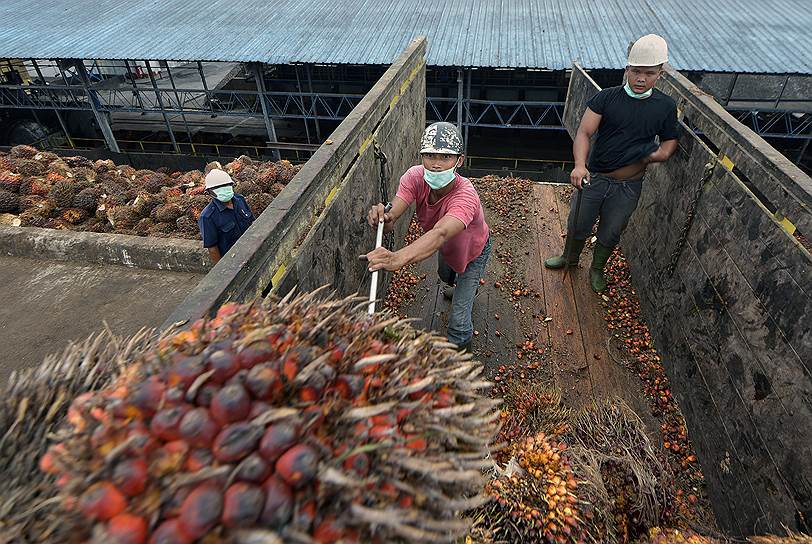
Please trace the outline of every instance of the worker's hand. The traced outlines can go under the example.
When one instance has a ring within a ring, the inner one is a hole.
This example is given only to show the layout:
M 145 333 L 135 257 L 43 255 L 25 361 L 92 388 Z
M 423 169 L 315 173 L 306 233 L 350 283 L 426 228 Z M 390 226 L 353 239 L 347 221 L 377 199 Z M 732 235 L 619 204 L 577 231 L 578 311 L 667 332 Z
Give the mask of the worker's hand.
M 363 256 L 368 260 L 368 269 L 372 272 L 379 270 L 396 271 L 408 264 L 399 252 L 392 252 L 383 247 L 379 247 Z
M 582 189 L 582 180 L 586 179 L 588 184 L 590 180 L 590 173 L 585 166 L 577 166 L 571 171 L 570 178 L 570 183 L 578 189 Z
M 390 213 L 386 213 L 384 204 L 380 203 L 371 208 L 368 214 L 368 223 L 371 227 L 376 228 L 382 219 L 386 225 L 391 222 L 392 218 Z

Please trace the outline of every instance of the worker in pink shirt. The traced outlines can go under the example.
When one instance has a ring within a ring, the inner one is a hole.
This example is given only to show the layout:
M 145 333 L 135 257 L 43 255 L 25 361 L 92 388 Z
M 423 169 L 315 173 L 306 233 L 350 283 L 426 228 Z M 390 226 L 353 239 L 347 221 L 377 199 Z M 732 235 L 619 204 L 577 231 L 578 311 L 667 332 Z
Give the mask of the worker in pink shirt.
M 398 190 L 390 211 L 386 212 L 383 202 L 373 206 L 368 213 L 368 222 L 374 229 L 383 218 L 385 232 L 392 231 L 395 223 L 414 202 L 416 206 L 416 216 L 425 234 L 404 248 L 393 252 L 381 247 L 366 255 L 370 271 L 381 270 L 395 271 L 409 264 L 423 261 L 438 251 L 438 275 L 449 287 L 444 295 L 453 301 L 448 323 L 448 340 L 462 349 L 469 349 L 473 334 L 472 311 L 474 299 L 491 251 L 489 231 L 478 194 L 470 180 L 455 172 L 464 162 L 462 137 L 454 124 L 444 122 L 431 124 L 425 131 L 421 143 L 422 164 L 411 167 L 400 179 Z

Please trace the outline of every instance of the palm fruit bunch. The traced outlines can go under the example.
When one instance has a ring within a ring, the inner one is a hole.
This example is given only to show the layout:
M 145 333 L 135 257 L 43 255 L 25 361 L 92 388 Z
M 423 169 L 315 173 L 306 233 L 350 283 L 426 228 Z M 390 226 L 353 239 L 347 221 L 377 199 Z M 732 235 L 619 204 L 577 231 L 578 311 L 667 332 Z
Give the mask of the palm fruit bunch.
M 102 194 L 101 190 L 95 187 L 88 187 L 80 190 L 73 199 L 73 206 L 84 210 L 90 213 L 95 213 Z
M 491 383 L 481 380 L 482 366 L 437 337 L 413 331 L 406 322 L 386 315 L 366 316 L 366 302 L 356 298 L 318 300 L 318 292 L 246 305 L 226 304 L 211 321 L 197 321 L 187 330 L 163 337 L 154 349 L 131 354 L 119 375 L 101 388 L 75 396 L 54 441 L 40 459 L 41 469 L 55 479 L 60 507 L 68 519 L 76 520 L 75 539 L 92 537 L 101 542 L 214 542 L 249 538 L 291 542 L 451 542 L 465 534 L 470 524 L 459 514 L 484 502 L 482 471 L 498 418 L 496 403 L 481 394 Z
M 509 443 L 537 433 L 560 435 L 569 429 L 567 423 L 572 414 L 572 410 L 564 405 L 560 393 L 556 390 L 544 386 L 540 381 L 512 380 L 505 386 L 503 397 L 503 403 L 500 414 L 501 424 L 498 443 L 504 442 Z M 506 449 L 497 454 L 497 458 L 505 457 Z
M 254 194 L 251 194 L 246 197 L 246 201 L 254 216 L 257 217 L 270 205 L 274 198 L 270 195 L 265 193 L 258 193 Z
M 749 537 L 747 540 L 753 544 L 812 544 L 812 536 L 805 534 L 793 533 L 788 531 L 787 536 L 776 536 L 770 535 Z
M 31 146 L 25 145 L 18 145 L 11 148 L 10 151 L 9 156 L 14 159 L 25 159 L 32 158 L 38 153 L 37 149 Z
M 19 192 L 21 181 L 21 176 L 10 171 L 4 170 L 0 170 L 0 190 L 3 190 L 15 193 Z
M 20 200 L 17 194 L 8 190 L 0 189 L 0 213 L 15 213 L 18 211 Z
M 63 211 L 60 218 L 66 222 L 72 225 L 76 225 L 82 222 L 88 218 L 88 213 L 85 209 L 77 208 L 68 208 Z
M 533 542 L 557 544 L 587 542 L 592 540 L 587 530 L 590 521 L 594 516 L 591 505 L 585 498 L 577 480 L 572 464 L 567 454 L 567 445 L 555 436 L 540 433 L 534 436 L 526 437 L 513 447 L 513 456 L 516 462 L 506 473 L 486 484 L 486 490 L 494 500 L 483 508 L 483 516 L 492 522 L 488 524 L 488 530 L 493 540 Z
M 645 536 L 636 541 L 639 544 L 721 544 L 718 540 L 706 537 L 689 530 L 667 529 L 658 527 L 650 528 Z

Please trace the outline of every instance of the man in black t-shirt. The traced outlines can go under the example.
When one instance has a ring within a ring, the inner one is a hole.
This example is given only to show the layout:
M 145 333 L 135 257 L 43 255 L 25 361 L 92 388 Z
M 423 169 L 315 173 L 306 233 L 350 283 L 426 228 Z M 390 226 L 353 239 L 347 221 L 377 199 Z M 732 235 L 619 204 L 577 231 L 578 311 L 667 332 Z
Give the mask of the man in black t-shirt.
M 600 219 L 590 272 L 590 282 L 594 291 L 601 292 L 607 287 L 603 269 L 637 205 L 641 192 L 647 164 L 667 161 L 677 148 L 678 126 L 675 101 L 654 87 L 662 71 L 662 66 L 667 60 L 667 45 L 662 37 L 650 34 L 636 41 L 629 52 L 625 85 L 603 89 L 589 100 L 574 141 L 573 150 L 575 166 L 571 173 L 570 182 L 581 191 L 582 202 L 576 223 L 575 208 L 578 191 L 574 192 L 568 220 L 567 239 L 563 255 L 549 258 L 544 263 L 547 268 L 563 268 L 569 259 L 569 266 L 576 266 L 581 252 L 596 220 Z M 591 139 L 596 133 L 595 143 L 590 156 Z

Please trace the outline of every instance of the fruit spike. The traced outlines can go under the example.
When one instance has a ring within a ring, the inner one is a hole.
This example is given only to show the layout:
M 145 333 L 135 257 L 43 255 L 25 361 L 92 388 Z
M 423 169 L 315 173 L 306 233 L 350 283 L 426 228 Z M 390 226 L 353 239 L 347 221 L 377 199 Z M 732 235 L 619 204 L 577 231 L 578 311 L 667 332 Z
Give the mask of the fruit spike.
M 78 497 L 103 493 L 112 498 L 105 507 L 89 499 L 72 507 L 83 534 L 112 532 L 111 518 L 125 513 L 148 520 L 146 540 L 187 541 L 234 537 L 237 530 L 272 530 L 281 535 L 297 533 L 317 542 L 338 538 L 350 541 L 391 541 L 411 534 L 420 541 L 452 541 L 464 536 L 468 522 L 457 519 L 458 513 L 481 503 L 481 463 L 495 432 L 496 403 L 481 394 L 490 384 L 480 379 L 481 365 L 451 349 L 440 338 L 412 330 L 405 322 L 384 313 L 369 318 L 359 298 L 332 299 L 316 292 L 244 305 L 230 303 L 221 307 L 213 319 L 192 323 L 188 329 L 163 337 L 143 350 L 122 352 L 115 374 L 104 375 L 97 390 L 78 389 L 63 427 L 59 442 L 36 452 L 45 475 L 58 482 L 52 487 Z M 380 523 L 381 513 L 395 509 L 406 514 L 398 523 Z M 138 525 L 138 521 L 125 519 L 114 525 Z M 103 490 L 88 487 L 93 482 L 107 483 Z M 443 433 L 454 440 L 436 439 Z

